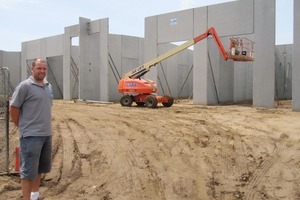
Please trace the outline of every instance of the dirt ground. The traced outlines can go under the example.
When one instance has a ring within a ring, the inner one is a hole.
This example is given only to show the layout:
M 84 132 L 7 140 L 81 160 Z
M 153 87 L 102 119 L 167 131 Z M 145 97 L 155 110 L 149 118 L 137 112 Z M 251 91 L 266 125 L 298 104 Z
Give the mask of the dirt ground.
M 300 200 L 300 113 L 291 111 L 291 101 L 280 102 L 279 107 L 270 109 L 260 108 L 255 108 L 250 105 L 198 106 L 184 100 L 176 103 L 170 108 L 159 107 L 155 109 L 136 107 L 123 107 L 117 104 L 77 103 L 70 101 L 55 100 L 53 108 L 53 167 L 52 172 L 44 176 L 40 190 L 42 199 L 49 200 L 59 199 L 106 200 L 180 200 L 184 199 L 193 200 Z M 11 176 L 1 175 L 0 180 L 0 199 L 20 199 L 21 195 L 20 181 L 18 176 Z M 17 130 L 13 128 L 11 139 L 17 141 Z

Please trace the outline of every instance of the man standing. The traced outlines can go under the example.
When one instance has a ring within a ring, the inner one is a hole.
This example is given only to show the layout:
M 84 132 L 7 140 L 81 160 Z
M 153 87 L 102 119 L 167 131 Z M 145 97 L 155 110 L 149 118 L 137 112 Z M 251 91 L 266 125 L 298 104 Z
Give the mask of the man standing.
M 47 73 L 47 62 L 42 59 L 35 59 L 32 65 L 32 75 L 26 80 L 21 82 L 16 88 L 12 96 L 10 107 L 10 111 L 12 120 L 19 129 L 20 155 L 20 170 L 21 184 L 23 196 L 23 200 L 34 200 L 39 199 L 39 187 L 41 179 L 41 174 L 51 172 L 52 144 L 51 113 L 53 94 L 51 84 L 45 80 Z

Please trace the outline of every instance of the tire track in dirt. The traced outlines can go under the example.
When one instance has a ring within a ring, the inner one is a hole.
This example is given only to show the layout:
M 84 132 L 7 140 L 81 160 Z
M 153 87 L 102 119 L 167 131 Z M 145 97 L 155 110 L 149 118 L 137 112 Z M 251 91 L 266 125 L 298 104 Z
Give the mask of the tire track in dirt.
M 248 200 L 253 200 L 262 198 L 265 194 L 260 192 L 261 188 L 261 183 L 263 179 L 264 179 L 266 174 L 273 165 L 280 160 L 280 152 L 284 150 L 284 146 L 283 145 L 279 143 L 274 143 L 275 147 L 272 153 L 266 158 L 264 160 L 252 174 L 245 192 L 245 199 Z
M 252 179 L 248 168 L 250 162 L 256 170 L 257 156 L 250 151 L 255 151 L 255 145 L 248 141 L 244 142 L 244 136 L 232 129 L 228 128 L 227 123 L 232 123 L 227 119 L 226 125 L 212 121 L 214 114 L 211 108 L 193 107 L 179 108 L 175 106 L 169 109 L 158 109 L 152 110 L 134 107 L 129 109 L 116 107 L 110 110 L 108 105 L 100 108 L 95 107 L 96 112 L 91 116 L 78 111 L 77 118 L 67 118 L 68 125 L 74 134 L 73 139 L 77 141 L 78 155 L 82 163 L 82 170 L 87 171 L 91 167 L 89 180 L 97 182 L 94 192 L 85 190 L 83 194 L 90 195 L 101 194 L 107 198 L 117 199 L 121 197 L 132 199 L 174 199 L 208 199 L 214 197 L 214 199 L 244 199 L 242 192 L 247 191 L 246 187 Z M 269 135 L 270 131 L 256 130 L 252 131 Z M 86 179 L 83 171 L 79 181 Z M 264 154 L 267 149 L 262 148 L 262 154 Z M 256 183 L 262 185 L 264 179 Z M 253 197 L 258 197 L 260 193 L 255 193 Z M 86 113 L 91 111 L 87 105 Z M 86 147 L 89 142 L 93 147 Z M 201 192 L 206 193 L 206 195 L 201 196 Z M 208 174 L 212 174 L 210 181 Z M 211 193 L 206 192 L 209 187 Z M 67 114 L 72 117 L 72 112 Z M 224 116 L 219 116 L 221 121 Z M 71 187 L 66 193 L 71 192 Z M 114 190 L 114 195 L 109 193 Z M 96 161 L 97 156 L 101 157 Z M 73 191 L 76 186 L 72 186 Z M 239 128 L 243 128 L 243 124 Z
M 58 143 L 54 148 L 54 153 L 52 174 L 55 178 L 55 185 L 52 185 L 51 191 L 46 192 L 51 192 L 58 195 L 66 191 L 69 186 L 75 182 L 78 178 L 82 176 L 82 172 L 81 167 L 82 163 L 80 158 L 79 149 L 76 141 L 72 132 L 73 131 L 68 120 L 64 120 L 58 123 L 57 122 L 55 133 L 59 134 L 57 139 Z M 47 179 L 53 179 L 49 173 L 50 176 L 47 176 Z M 61 147 L 57 148 L 58 144 Z

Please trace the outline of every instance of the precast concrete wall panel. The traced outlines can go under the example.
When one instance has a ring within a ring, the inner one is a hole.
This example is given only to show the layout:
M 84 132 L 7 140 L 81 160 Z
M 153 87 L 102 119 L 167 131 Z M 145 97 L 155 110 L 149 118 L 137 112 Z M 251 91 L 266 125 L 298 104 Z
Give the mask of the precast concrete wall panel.
M 189 98 L 192 92 L 192 73 L 189 73 L 192 67 L 192 66 L 189 65 L 179 64 L 178 69 L 178 80 L 177 91 L 178 91 L 175 97 L 176 98 L 182 99 L 183 98 Z
M 275 98 L 278 99 L 291 99 L 292 97 L 292 60 L 293 54 L 292 56 L 293 50 L 293 45 L 277 45 L 275 51 Z
M 108 81 L 109 87 L 112 89 L 109 89 L 109 100 L 111 101 L 115 101 L 119 100 L 121 96 L 119 95 L 117 90 L 118 88 L 118 82 L 121 75 L 122 77 L 123 72 L 122 61 L 122 37 L 123 36 L 110 34 L 109 37 L 109 44 L 108 48 L 109 56 L 108 61 L 109 59 L 109 66 Z
M 255 12 L 254 16 L 255 34 L 254 32 L 255 42 L 254 50 L 255 52 L 255 60 L 253 63 L 253 105 L 257 107 L 274 107 L 275 89 L 275 68 L 274 64 L 275 60 L 275 0 L 254 0 L 254 8 Z
M 100 72 L 100 65 L 99 67 L 100 59 L 99 54 L 100 50 L 99 45 L 96 45 L 100 43 L 99 37 L 99 33 L 97 33 L 90 35 L 88 31 L 88 25 L 91 21 L 88 19 L 80 18 L 79 21 L 80 30 L 79 41 L 80 55 L 79 74 L 79 87 L 80 93 L 79 98 L 89 100 L 99 100 L 100 96 L 100 78 L 99 80 Z
M 160 87 L 158 94 L 161 95 L 167 95 L 174 96 L 178 93 L 177 88 L 178 82 L 177 84 L 178 76 L 178 55 L 183 52 L 180 52 L 180 53 L 173 56 L 156 65 L 156 67 L 158 70 L 158 76 L 159 78 L 157 82 L 156 82 Z M 175 47 L 175 45 L 167 44 L 160 44 L 162 45 L 158 45 L 158 51 L 159 55 L 160 55 Z
M 145 18 L 145 31 L 144 50 L 144 62 L 146 62 L 158 56 L 158 48 L 157 46 L 158 42 L 158 37 L 157 39 L 158 33 L 158 16 L 152 16 L 154 17 L 149 17 Z M 157 68 L 152 68 L 150 72 L 145 75 L 145 77 L 157 83 Z
M 63 88 L 64 86 L 63 95 L 63 99 L 66 100 L 71 100 L 72 98 L 71 83 L 72 85 L 71 76 L 71 53 L 72 37 L 78 36 L 79 34 L 79 26 L 77 25 L 75 26 L 69 27 L 65 27 L 64 29 L 64 33 L 63 56 Z M 73 27 L 76 27 L 76 31 L 74 31 L 75 28 Z
M 221 36 L 237 35 L 246 34 L 253 34 L 254 30 L 254 23 L 253 19 L 254 19 L 253 15 L 254 11 L 253 4 L 253 0 L 242 0 L 226 3 L 213 5 L 208 7 L 208 22 L 207 20 L 208 27 L 215 27 L 220 37 Z
M 63 55 L 63 48 L 64 40 L 63 42 L 64 36 L 62 35 L 59 35 L 55 36 L 46 38 L 47 42 L 46 48 L 47 46 L 47 51 L 46 53 L 47 57 L 50 57 Z
M 127 36 L 122 36 L 122 57 L 132 58 L 138 60 L 139 56 L 139 50 L 140 52 L 139 45 L 139 41 L 137 37 Z
M 187 40 L 191 40 L 193 37 L 193 25 L 194 23 L 193 18 L 194 12 L 193 14 L 193 9 L 188 9 L 190 10 L 187 10 L 176 12 L 160 15 L 158 15 L 158 29 L 157 27 L 158 35 L 158 43 L 163 43 L 170 42 Z
M 293 42 L 294 40 L 293 55 L 293 68 L 292 87 L 292 107 L 293 111 L 300 111 L 300 55 L 300 36 L 299 38 L 300 32 L 300 1 L 298 0 L 294 0 L 294 34 Z
M 79 86 L 78 76 L 79 72 L 78 65 L 79 67 L 79 55 L 78 50 L 79 52 L 79 47 L 77 46 L 71 46 L 71 59 L 73 60 L 73 64 L 72 65 L 74 64 L 76 66 L 71 67 L 70 71 L 66 73 L 69 73 L 70 79 L 70 99 L 77 99 L 79 98 L 78 93 L 79 93 L 78 89 L 79 90 L 78 86 Z M 65 89 L 63 89 L 63 95 L 64 94 Z M 65 87 L 65 84 L 63 84 L 63 88 Z M 64 61 L 64 57 L 63 55 L 63 59 Z M 65 70 L 64 68 L 63 72 Z M 63 81 L 64 83 L 64 78 Z M 63 73 L 64 75 L 64 72 Z
M 26 44 L 26 59 L 30 59 L 40 57 L 42 54 L 42 43 L 41 41 L 42 39 L 38 40 L 36 40 L 25 42 Z M 22 51 L 23 53 L 23 49 L 22 47 Z
M 176 98 L 187 98 L 191 95 L 192 91 L 193 77 L 192 73 L 193 67 L 193 50 L 189 49 L 188 49 L 178 54 L 178 69 L 177 88 L 178 92 L 175 95 Z
M 193 103 L 196 104 L 208 104 L 209 94 L 208 95 L 208 90 L 209 73 L 210 75 L 208 66 L 209 62 L 208 57 L 208 50 L 207 52 L 208 44 L 207 39 L 206 39 L 194 45 L 194 52 L 193 61 L 194 66 L 193 69 Z M 194 37 L 199 35 L 203 33 L 208 30 L 207 22 L 208 18 L 207 11 L 208 7 L 204 7 L 202 8 L 198 8 L 194 9 L 194 27 L 193 31 Z
M 232 60 L 229 60 L 225 61 L 222 59 L 220 59 L 220 66 L 219 87 L 219 101 L 223 103 L 229 102 L 232 103 L 234 98 L 234 64 Z
M 99 20 L 92 22 L 88 19 L 83 18 L 79 18 L 79 47 L 80 61 L 79 70 L 79 92 L 80 90 L 79 98 L 89 100 L 93 100 L 108 101 L 108 19 Z M 101 29 L 100 33 L 98 29 Z
M 63 97 L 63 56 L 55 56 L 51 57 L 47 57 L 48 69 L 47 76 L 47 80 L 51 83 L 53 90 L 53 94 L 55 99 L 62 99 Z
M 100 53 L 100 64 L 99 62 L 100 68 L 100 100 L 103 101 L 109 101 L 109 95 L 108 76 L 109 72 L 108 60 L 108 56 L 109 28 L 109 20 L 108 18 L 104 18 L 106 19 L 97 20 L 97 24 L 98 22 L 99 24 L 100 44 L 100 46 L 99 44 L 101 50 Z
M 144 63 L 144 38 L 139 38 L 139 57 L 138 61 L 139 59 L 139 64 L 137 65 L 140 65 Z
M 253 66 L 251 62 L 247 63 L 234 62 L 234 102 L 249 101 L 253 100 L 252 99 L 253 81 Z
M 1 51 L 0 49 L 0 66 L 9 68 L 10 78 L 10 83 L 11 83 L 13 88 L 10 88 L 10 95 L 12 95 L 13 90 L 21 81 L 21 69 L 20 65 L 21 61 L 21 53 L 19 52 L 11 52 Z
M 189 77 L 187 77 L 189 72 L 192 67 L 192 57 L 193 51 L 188 49 L 187 49 L 174 55 L 163 61 L 155 66 L 158 70 L 158 81 L 156 82 L 158 86 L 158 95 L 169 95 L 175 98 L 183 97 L 187 98 L 191 91 L 192 90 L 185 91 L 181 91 L 185 89 L 193 88 L 188 86 L 188 84 L 191 84 L 192 79 L 192 75 Z M 158 45 L 158 51 L 159 55 L 160 55 L 176 47 L 177 45 L 164 43 Z M 180 87 L 184 87 L 183 89 Z
M 233 88 L 234 72 L 233 74 L 234 67 L 233 62 L 230 60 L 224 61 L 223 57 L 222 57 L 216 44 L 213 38 L 208 39 L 208 58 L 209 62 L 208 64 L 209 72 L 208 93 L 208 100 L 210 104 L 214 104 L 224 102 L 232 102 L 233 100 Z M 223 44 L 224 42 L 224 38 L 220 38 L 222 42 Z
M 252 36 L 254 32 L 254 0 L 249 1 L 240 1 L 217 5 L 193 9 L 160 15 L 152 17 L 146 23 L 146 41 L 147 39 L 147 34 L 154 36 L 152 42 L 161 43 L 168 41 L 181 41 L 191 39 L 207 31 L 208 27 L 215 27 L 222 41 L 225 45 L 225 48 L 229 50 L 229 36 L 238 35 Z M 239 80 L 234 78 L 234 63 L 231 61 L 224 61 L 213 39 L 204 39 L 194 46 L 194 55 L 193 84 L 193 102 L 196 104 L 213 104 L 221 102 L 235 101 L 235 94 L 239 92 L 234 86 Z M 251 83 L 251 80 L 242 80 L 244 83 L 244 91 L 248 87 L 248 83 Z M 252 92 L 247 92 L 239 96 L 248 96 Z M 150 51 L 144 50 L 148 55 L 152 54 Z M 157 30 L 157 36 L 151 35 Z M 253 77 L 246 75 L 247 79 Z M 154 27 L 157 22 L 157 29 Z M 147 30 L 151 31 L 152 33 L 148 33 Z M 208 56 L 209 52 L 210 58 Z

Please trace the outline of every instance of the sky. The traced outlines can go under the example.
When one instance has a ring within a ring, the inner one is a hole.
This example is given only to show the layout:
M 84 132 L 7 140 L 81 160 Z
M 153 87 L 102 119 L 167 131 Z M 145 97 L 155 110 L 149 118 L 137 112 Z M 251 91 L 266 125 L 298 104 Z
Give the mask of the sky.
M 109 33 L 114 34 L 127 35 L 140 37 L 144 37 L 144 21 L 146 17 L 193 8 L 228 2 L 237 1 L 235 0 L 0 0 L 0 50 L 9 51 L 21 51 L 21 44 L 24 42 L 62 34 L 64 33 L 64 28 L 72 25 L 79 24 L 79 16 L 93 20 L 109 18 Z M 293 43 L 293 0 L 276 0 L 276 44 L 289 44 Z

